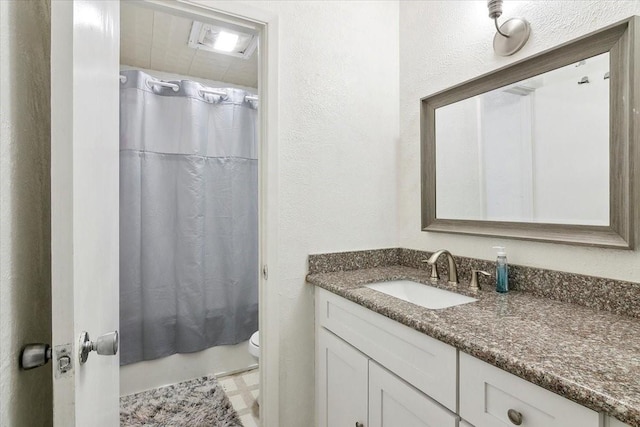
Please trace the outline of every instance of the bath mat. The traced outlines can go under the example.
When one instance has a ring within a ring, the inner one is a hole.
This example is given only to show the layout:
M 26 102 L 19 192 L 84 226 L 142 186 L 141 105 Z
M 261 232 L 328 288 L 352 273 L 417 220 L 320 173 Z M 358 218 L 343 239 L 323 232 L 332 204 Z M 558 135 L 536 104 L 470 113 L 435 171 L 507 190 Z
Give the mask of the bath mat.
M 124 427 L 136 427 L 140 426 L 151 427 L 169 426 L 174 427 L 242 427 L 242 423 L 222 388 L 213 376 L 209 376 L 135 394 L 120 398 L 120 425 Z

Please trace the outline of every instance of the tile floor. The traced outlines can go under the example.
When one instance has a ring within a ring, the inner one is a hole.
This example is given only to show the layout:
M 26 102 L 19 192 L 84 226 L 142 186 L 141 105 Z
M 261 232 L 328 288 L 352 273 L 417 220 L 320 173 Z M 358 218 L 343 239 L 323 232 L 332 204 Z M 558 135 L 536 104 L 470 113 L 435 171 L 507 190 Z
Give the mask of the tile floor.
M 224 390 L 245 427 L 257 427 L 260 425 L 259 418 L 259 408 L 256 400 L 259 392 L 259 371 L 258 368 L 228 376 L 218 378 L 218 381 Z

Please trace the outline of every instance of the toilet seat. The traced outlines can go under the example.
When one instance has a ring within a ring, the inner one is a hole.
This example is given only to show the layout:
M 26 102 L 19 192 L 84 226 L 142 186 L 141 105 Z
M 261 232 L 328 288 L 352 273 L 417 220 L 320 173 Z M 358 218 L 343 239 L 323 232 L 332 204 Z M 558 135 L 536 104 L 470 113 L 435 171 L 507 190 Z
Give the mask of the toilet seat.
M 259 358 L 260 354 L 259 335 L 259 331 L 255 331 L 252 335 L 249 340 L 249 353 L 253 356 L 257 358 Z

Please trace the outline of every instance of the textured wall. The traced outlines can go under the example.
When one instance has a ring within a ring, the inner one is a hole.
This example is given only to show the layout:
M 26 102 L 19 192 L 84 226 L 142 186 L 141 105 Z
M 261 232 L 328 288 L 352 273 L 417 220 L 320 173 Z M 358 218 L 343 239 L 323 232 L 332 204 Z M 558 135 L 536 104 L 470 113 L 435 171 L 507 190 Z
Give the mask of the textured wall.
M 435 92 L 505 65 L 625 18 L 640 13 L 640 1 L 508 1 L 504 3 L 504 17 L 523 16 L 532 24 L 532 35 L 523 50 L 508 58 L 497 57 L 492 51 L 492 41 L 495 30 L 492 22 L 487 16 L 486 1 L 400 1 L 400 142 L 398 150 L 398 234 L 400 246 L 426 250 L 449 249 L 455 254 L 486 259 L 495 259 L 493 247 L 500 242 L 507 246 L 510 261 L 520 264 L 634 281 L 640 281 L 640 252 L 578 247 L 565 245 L 537 243 L 512 240 L 420 232 L 419 99 Z
M 27 1 L 8 1 L 0 1 L 0 263 L 0 426 L 44 426 L 52 424 L 51 365 L 30 371 L 19 371 L 18 358 L 22 346 L 29 342 L 51 342 L 50 275 L 50 189 L 49 185 L 50 131 L 49 68 L 50 46 L 50 6 L 48 0 Z
M 311 253 L 358 249 L 388 247 L 396 245 L 396 175 L 395 162 L 398 131 L 398 6 L 396 2 L 379 1 L 345 2 L 266 2 L 250 2 L 257 8 L 270 10 L 279 16 L 279 167 L 278 174 L 279 196 L 279 266 L 280 312 L 281 336 L 281 427 L 308 425 L 314 421 L 314 374 L 313 287 L 305 283 L 307 254 Z

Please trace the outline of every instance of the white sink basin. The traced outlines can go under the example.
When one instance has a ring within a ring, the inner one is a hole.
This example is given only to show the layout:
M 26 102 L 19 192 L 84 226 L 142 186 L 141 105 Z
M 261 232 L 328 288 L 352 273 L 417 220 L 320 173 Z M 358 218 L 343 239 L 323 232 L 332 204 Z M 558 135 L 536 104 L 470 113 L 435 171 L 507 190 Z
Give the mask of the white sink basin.
M 412 281 L 408 280 L 399 280 L 395 281 L 380 282 L 364 285 L 369 288 L 420 306 L 430 309 L 441 309 L 477 301 L 477 299 Z

